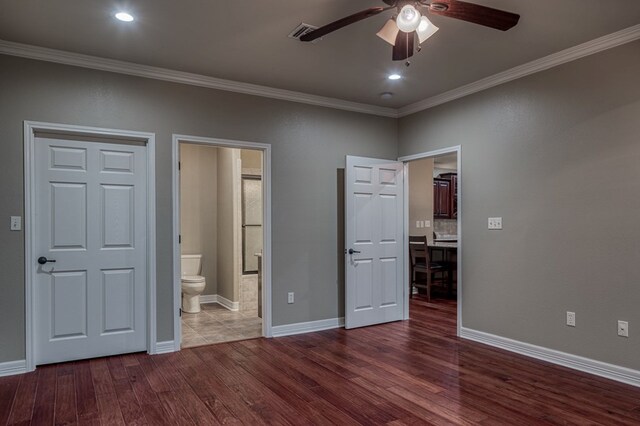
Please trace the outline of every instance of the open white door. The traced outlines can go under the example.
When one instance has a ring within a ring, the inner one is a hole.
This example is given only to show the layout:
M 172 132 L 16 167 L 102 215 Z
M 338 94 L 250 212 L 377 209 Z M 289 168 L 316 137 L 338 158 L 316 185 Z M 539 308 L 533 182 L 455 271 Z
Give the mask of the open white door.
M 403 296 L 405 288 L 403 277 L 404 264 L 403 209 L 404 183 L 403 164 L 396 161 L 347 156 L 345 178 L 346 216 L 345 220 L 346 292 L 345 323 L 346 328 L 353 328 L 394 321 L 403 319 Z

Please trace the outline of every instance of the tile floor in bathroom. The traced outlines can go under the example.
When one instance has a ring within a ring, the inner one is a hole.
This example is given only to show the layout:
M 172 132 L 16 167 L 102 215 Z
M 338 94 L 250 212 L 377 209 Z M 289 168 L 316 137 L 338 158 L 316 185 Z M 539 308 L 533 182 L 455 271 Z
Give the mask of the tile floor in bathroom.
M 224 342 L 242 340 L 260 337 L 262 333 L 262 319 L 258 317 L 257 306 L 255 310 L 232 311 L 216 303 L 201 304 L 201 312 L 196 314 L 182 313 L 182 338 L 181 347 L 185 348 Z
M 262 320 L 258 316 L 258 303 L 259 295 L 257 274 L 242 275 L 240 282 L 240 288 L 239 311 L 232 311 L 216 303 L 201 304 L 201 312 L 197 314 L 182 313 L 182 338 L 181 347 L 184 348 L 216 343 L 250 339 L 262 336 Z

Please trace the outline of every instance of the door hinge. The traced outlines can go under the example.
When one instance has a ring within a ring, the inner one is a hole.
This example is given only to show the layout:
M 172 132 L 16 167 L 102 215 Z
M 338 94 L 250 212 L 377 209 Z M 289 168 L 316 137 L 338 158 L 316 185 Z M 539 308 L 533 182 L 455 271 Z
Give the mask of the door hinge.
M 179 308 L 179 317 L 182 317 L 182 310 L 183 309 Z
M 179 244 L 181 244 L 181 235 L 179 235 Z
M 180 172 L 181 168 L 181 163 L 179 160 L 178 165 L 178 169 Z

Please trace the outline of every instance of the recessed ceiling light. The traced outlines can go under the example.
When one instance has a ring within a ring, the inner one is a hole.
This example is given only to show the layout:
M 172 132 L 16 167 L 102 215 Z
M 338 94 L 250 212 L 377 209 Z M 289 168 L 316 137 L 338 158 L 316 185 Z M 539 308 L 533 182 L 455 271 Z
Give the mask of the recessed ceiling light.
M 119 20 L 125 22 L 131 22 L 135 19 L 134 18 L 131 14 L 124 12 L 119 12 L 115 14 L 115 17 Z
M 388 79 L 391 80 L 398 80 L 402 78 L 401 75 L 397 74 L 392 74 L 388 76 Z

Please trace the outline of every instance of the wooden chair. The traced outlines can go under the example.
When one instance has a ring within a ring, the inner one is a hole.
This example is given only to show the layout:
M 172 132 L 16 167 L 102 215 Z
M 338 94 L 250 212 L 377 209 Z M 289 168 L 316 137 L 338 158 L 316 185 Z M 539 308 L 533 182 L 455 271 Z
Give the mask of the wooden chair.
M 431 262 L 429 256 L 429 251 L 427 245 L 427 236 L 409 236 L 409 247 L 411 266 L 411 280 L 409 289 L 411 299 L 413 296 L 413 291 L 414 287 L 419 288 L 426 288 L 427 297 L 427 301 L 430 301 L 431 293 L 431 286 L 433 282 L 433 274 L 438 273 L 445 273 L 449 274 L 449 271 L 445 264 Z M 417 279 L 418 274 L 426 274 L 426 282 L 421 282 Z

